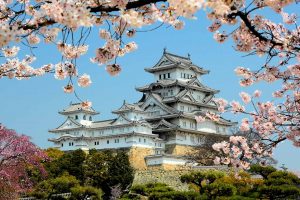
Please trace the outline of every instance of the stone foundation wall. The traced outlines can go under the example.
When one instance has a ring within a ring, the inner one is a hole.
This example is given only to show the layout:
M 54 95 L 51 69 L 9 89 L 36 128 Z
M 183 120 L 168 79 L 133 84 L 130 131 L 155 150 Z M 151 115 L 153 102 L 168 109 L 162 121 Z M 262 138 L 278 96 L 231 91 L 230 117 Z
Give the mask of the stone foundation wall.
M 186 145 L 170 144 L 172 145 L 166 145 L 165 148 L 166 150 L 164 151 L 168 154 L 179 155 L 188 155 L 192 154 L 195 150 L 195 147 L 190 146 Z
M 188 184 L 180 182 L 180 177 L 185 174 L 189 173 L 193 171 L 201 171 L 217 169 L 216 170 L 228 171 L 230 169 L 225 166 L 207 166 L 191 167 L 187 167 L 187 166 L 171 170 L 165 169 L 167 170 L 161 169 L 163 168 L 156 166 L 158 167 L 152 167 L 147 170 L 136 170 L 134 178 L 133 185 L 151 183 L 164 183 L 168 185 L 176 190 L 182 191 L 186 191 L 190 189 L 189 188 Z
M 129 157 L 129 161 L 132 167 L 137 170 L 147 170 L 147 166 L 145 160 L 145 156 L 152 155 L 154 154 L 154 149 L 150 148 L 134 147 L 133 147 L 129 149 L 128 153 Z

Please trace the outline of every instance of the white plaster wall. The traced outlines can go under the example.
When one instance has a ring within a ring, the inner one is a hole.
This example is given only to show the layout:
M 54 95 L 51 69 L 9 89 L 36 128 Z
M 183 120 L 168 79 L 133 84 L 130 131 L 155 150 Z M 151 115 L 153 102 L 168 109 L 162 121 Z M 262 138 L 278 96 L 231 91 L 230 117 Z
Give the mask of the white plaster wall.
M 160 80 L 159 77 L 160 73 L 162 76 L 161 80 L 164 79 L 163 76 L 163 74 L 166 74 L 166 80 L 167 79 L 176 79 L 175 70 L 173 69 L 169 69 L 171 70 L 165 70 L 157 72 L 154 74 L 155 80 Z M 169 72 L 170 74 L 170 78 L 167 78 L 168 77 L 167 75 Z
M 155 157 L 151 158 L 147 158 L 147 165 L 151 166 L 152 165 L 164 164 L 181 165 L 185 165 L 186 161 L 182 159 L 173 158 L 165 157 Z
M 202 103 L 203 102 L 203 98 L 205 97 L 204 93 L 197 91 L 193 91 L 193 94 L 192 95 L 197 102 L 201 102 Z
M 216 133 L 216 127 L 215 123 L 214 123 L 210 121 L 203 121 L 205 122 L 198 123 L 197 126 L 197 130 L 204 132 L 215 133 Z
M 175 140 L 171 140 L 166 143 L 169 144 L 176 144 L 185 145 L 194 146 L 198 146 L 204 143 L 205 139 L 204 139 L 203 135 L 197 134 L 183 134 L 179 133 L 181 134 L 176 134 Z

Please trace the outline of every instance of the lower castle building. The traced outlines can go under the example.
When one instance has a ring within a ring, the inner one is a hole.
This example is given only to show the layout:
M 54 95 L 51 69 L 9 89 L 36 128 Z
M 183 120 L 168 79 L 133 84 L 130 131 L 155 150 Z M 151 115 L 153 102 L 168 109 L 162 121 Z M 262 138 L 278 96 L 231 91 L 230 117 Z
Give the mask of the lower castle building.
M 205 121 L 197 123 L 195 116 L 205 116 L 206 112 L 218 113 L 217 106 L 213 99 L 214 95 L 220 91 L 205 86 L 200 80 L 201 76 L 210 72 L 192 63 L 190 57 L 184 57 L 172 54 L 165 51 L 157 63 L 153 67 L 144 69 L 148 72 L 154 74 L 155 82 L 148 85 L 136 88 L 136 90 L 142 93 L 142 97 L 138 102 L 130 104 L 124 101 L 123 105 L 118 109 L 112 112 L 116 115 L 116 118 L 103 121 L 95 121 L 94 118 L 98 113 L 92 108 L 85 108 L 79 103 L 75 104 L 71 104 L 65 109 L 58 113 L 66 116 L 66 120 L 58 127 L 48 131 L 56 136 L 48 140 L 53 142 L 55 147 L 65 151 L 75 150 L 80 148 L 84 150 L 93 149 L 103 150 L 106 149 L 127 149 L 129 154 L 130 162 L 135 169 L 144 169 L 157 166 L 168 169 L 178 166 L 185 165 L 187 161 L 185 156 L 196 147 L 202 146 L 209 137 L 214 136 L 225 138 L 230 134 L 229 130 L 235 123 L 222 118 L 217 122 L 206 119 Z

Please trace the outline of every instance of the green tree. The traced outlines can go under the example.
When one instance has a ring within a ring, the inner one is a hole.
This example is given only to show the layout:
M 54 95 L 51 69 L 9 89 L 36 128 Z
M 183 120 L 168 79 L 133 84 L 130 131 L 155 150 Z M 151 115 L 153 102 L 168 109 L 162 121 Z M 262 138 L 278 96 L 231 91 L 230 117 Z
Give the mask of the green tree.
M 111 158 L 112 160 L 111 155 L 104 152 L 95 152 L 95 153 L 88 155 L 87 159 L 86 160 L 86 164 L 84 168 L 85 176 L 85 183 L 92 186 L 96 187 L 101 188 L 105 191 L 109 190 L 108 181 L 110 175 L 109 174 L 109 169 Z
M 220 171 L 214 170 L 210 170 L 208 171 L 198 172 L 194 172 L 187 174 L 181 176 L 181 180 L 182 182 L 191 183 L 199 187 L 200 193 L 203 193 L 204 191 L 204 187 L 205 185 L 213 183 L 216 180 L 225 176 L 225 173 Z
M 64 152 L 56 148 L 49 148 L 45 150 L 46 153 L 50 159 L 55 160 L 56 160 L 60 158 L 64 155 Z
M 79 186 L 79 182 L 76 178 L 75 176 L 72 176 L 66 173 L 61 176 L 56 178 L 51 178 L 47 180 L 45 180 L 39 183 L 35 188 L 31 195 L 37 198 L 42 199 L 49 199 L 54 194 L 66 193 L 71 192 L 71 188 Z
M 261 197 L 268 198 L 272 200 L 275 199 L 296 199 L 300 197 L 300 179 L 294 174 L 290 172 L 284 171 L 274 171 L 268 175 L 264 182 L 265 184 L 258 188 Z
M 54 178 L 61 175 L 66 172 L 70 173 L 68 174 L 75 176 L 82 184 L 84 181 L 84 165 L 86 157 L 86 153 L 79 149 L 74 151 L 66 153 L 60 156 L 59 157 L 59 152 L 55 152 L 51 150 L 51 154 L 55 159 L 47 163 L 46 164 L 46 168 L 49 173 L 50 177 Z
M 191 183 L 199 187 L 199 191 L 202 196 L 202 198 L 206 199 L 216 199 L 217 197 L 221 197 L 225 196 L 229 197 L 235 195 L 236 193 L 236 187 L 233 185 L 229 183 L 224 183 L 223 179 L 226 175 L 225 173 L 220 171 L 214 170 L 210 170 L 208 171 L 194 172 L 181 176 L 181 180 L 182 182 Z
M 249 172 L 260 175 L 265 179 L 267 178 L 270 173 L 271 175 L 271 173 L 276 171 L 276 168 L 275 168 L 271 166 L 263 166 L 256 164 L 254 166 L 253 164 L 250 168 Z
M 114 156 L 109 164 L 109 169 L 108 171 L 110 175 L 109 181 L 109 185 L 112 186 L 114 186 L 120 184 L 120 185 L 123 190 L 130 187 L 133 181 L 134 177 L 134 171 L 130 164 L 128 156 L 126 152 L 124 151 L 120 151 Z
M 133 169 L 130 165 L 127 153 L 124 151 L 119 151 L 116 153 L 109 151 L 97 152 L 93 151 L 93 153 L 88 156 L 86 160 L 84 169 L 85 173 L 85 183 L 92 186 L 102 189 L 105 194 L 103 197 L 104 199 L 108 199 L 111 193 L 111 187 L 118 185 L 120 185 L 121 189 L 123 190 L 130 186 L 134 178 L 133 173 Z
M 92 200 L 101 200 L 103 194 L 101 190 L 97 188 L 89 186 L 77 186 L 72 188 L 71 189 L 71 196 L 70 200 L 87 200 L 85 199 L 90 198 Z

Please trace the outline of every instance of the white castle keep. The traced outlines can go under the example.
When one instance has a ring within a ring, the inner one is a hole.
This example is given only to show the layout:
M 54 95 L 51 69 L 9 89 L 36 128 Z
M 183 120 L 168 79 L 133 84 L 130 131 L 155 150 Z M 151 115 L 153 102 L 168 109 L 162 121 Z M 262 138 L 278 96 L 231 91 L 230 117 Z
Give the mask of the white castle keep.
M 71 105 L 59 113 L 67 118 L 59 127 L 48 131 L 56 136 L 48 140 L 53 142 L 55 147 L 65 151 L 75 150 L 80 148 L 85 150 L 92 149 L 102 150 L 109 149 L 128 149 L 130 161 L 135 169 L 146 169 L 151 166 L 161 166 L 168 168 L 173 166 L 184 165 L 186 162 L 185 156 L 188 151 L 205 143 L 206 139 L 211 136 L 227 137 L 230 133 L 229 129 L 236 123 L 222 118 L 217 122 L 206 120 L 200 123 L 196 123 L 195 116 L 204 116 L 207 111 L 218 113 L 217 106 L 213 99 L 214 95 L 220 91 L 205 86 L 200 80 L 201 76 L 210 72 L 192 63 L 189 57 L 184 57 L 172 54 L 164 51 L 163 55 L 155 66 L 144 70 L 154 75 L 155 82 L 135 89 L 144 94 L 138 102 L 131 104 L 124 101 L 123 105 L 112 113 L 116 115 L 116 118 L 103 121 L 95 121 L 94 118 L 99 113 L 92 108 L 86 109 L 82 107 L 80 103 Z

